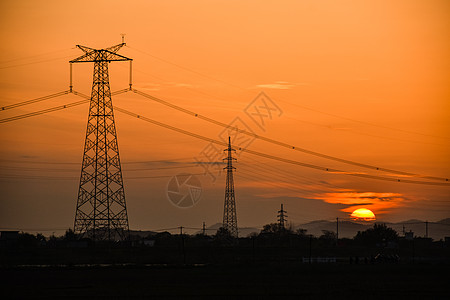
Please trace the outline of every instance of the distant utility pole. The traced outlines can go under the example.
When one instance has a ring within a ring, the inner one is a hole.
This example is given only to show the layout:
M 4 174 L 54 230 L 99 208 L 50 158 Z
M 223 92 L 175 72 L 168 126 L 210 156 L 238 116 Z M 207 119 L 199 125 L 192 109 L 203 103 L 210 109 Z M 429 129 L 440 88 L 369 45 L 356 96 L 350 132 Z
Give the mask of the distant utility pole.
M 428 238 L 428 221 L 425 222 L 426 227 L 425 238 Z
M 97 241 L 102 240 L 124 240 L 129 238 L 129 227 L 119 152 L 109 80 L 108 69 L 109 63 L 115 61 L 133 61 L 131 59 L 116 53 L 126 44 L 122 43 L 105 49 L 95 49 L 78 45 L 76 46 L 85 53 L 83 55 L 70 61 L 70 64 L 94 62 L 93 81 L 85 140 L 74 226 L 75 233 L 85 236 Z M 71 76 L 70 88 L 72 89 L 72 74 Z
M 285 229 L 285 225 L 287 222 L 286 217 L 287 219 L 286 211 L 283 210 L 283 204 L 281 204 L 281 208 L 278 212 L 278 216 L 277 214 L 280 229 Z
M 183 258 L 183 264 L 186 264 L 186 258 L 185 245 L 183 231 L 183 226 L 178 227 L 180 228 L 181 243 L 181 247 Z
M 232 157 L 232 152 L 236 150 L 231 148 L 231 140 L 229 136 L 228 148 L 223 151 L 227 151 L 227 157 L 223 159 L 227 161 L 227 166 L 223 169 L 227 170 L 226 184 L 225 195 L 224 207 L 223 222 L 223 228 L 227 230 L 231 236 L 237 238 L 238 236 L 237 216 L 236 211 L 236 206 L 233 175 L 233 172 L 236 168 L 232 164 L 233 160 L 237 160 Z
M 337 216 L 336 221 L 336 245 L 338 245 L 339 237 L 339 219 Z
M 206 232 L 205 223 L 205 222 L 203 222 L 202 232 L 204 236 Z

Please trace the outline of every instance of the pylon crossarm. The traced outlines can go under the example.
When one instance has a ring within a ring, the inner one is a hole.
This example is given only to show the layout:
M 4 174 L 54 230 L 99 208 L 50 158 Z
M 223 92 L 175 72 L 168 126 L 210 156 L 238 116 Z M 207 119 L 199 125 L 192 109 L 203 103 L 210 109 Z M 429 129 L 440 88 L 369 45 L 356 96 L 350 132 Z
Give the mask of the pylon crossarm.
M 109 51 L 113 53 L 115 53 L 124 46 L 127 44 L 124 43 L 122 43 L 120 44 L 106 48 L 105 50 Z
M 105 50 L 110 56 L 109 58 L 108 56 L 108 61 L 131 61 L 133 60 L 129 58 L 119 54 L 106 50 Z M 113 59 L 111 58 L 116 57 Z
M 122 44 L 105 49 L 101 49 L 99 50 L 79 45 L 76 46 L 86 53 L 85 54 L 77 58 L 70 61 L 70 63 L 93 62 L 100 62 L 105 61 L 109 62 L 114 61 L 129 61 L 133 60 L 122 55 L 116 53 L 122 46 Z
M 76 47 L 82 50 L 83 52 L 88 53 L 94 51 L 95 51 L 95 49 L 88 47 L 80 45 L 76 45 Z

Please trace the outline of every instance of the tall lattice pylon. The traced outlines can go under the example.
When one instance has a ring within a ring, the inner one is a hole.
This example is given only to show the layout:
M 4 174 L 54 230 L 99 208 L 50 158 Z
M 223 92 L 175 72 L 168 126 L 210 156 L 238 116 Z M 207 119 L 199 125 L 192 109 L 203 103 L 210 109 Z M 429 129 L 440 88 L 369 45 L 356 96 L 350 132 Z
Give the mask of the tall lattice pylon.
M 223 159 L 227 161 L 227 166 L 223 169 L 227 170 L 226 184 L 225 195 L 224 207 L 223 222 L 223 228 L 227 230 L 231 236 L 237 238 L 238 236 L 237 218 L 236 209 L 235 193 L 234 188 L 233 172 L 236 168 L 232 164 L 233 160 L 237 160 L 232 157 L 232 152 L 235 151 L 231 146 L 231 141 L 229 136 L 228 148 L 223 151 L 227 151 L 227 157 Z
M 74 232 L 97 241 L 106 240 L 126 240 L 129 235 L 129 228 L 120 160 L 108 74 L 108 64 L 113 61 L 132 61 L 131 59 L 115 53 L 126 44 L 122 43 L 105 49 L 94 49 L 83 46 L 77 45 L 85 54 L 69 62 L 71 63 L 94 62 L 93 82 L 87 126 L 83 158 L 74 226 Z

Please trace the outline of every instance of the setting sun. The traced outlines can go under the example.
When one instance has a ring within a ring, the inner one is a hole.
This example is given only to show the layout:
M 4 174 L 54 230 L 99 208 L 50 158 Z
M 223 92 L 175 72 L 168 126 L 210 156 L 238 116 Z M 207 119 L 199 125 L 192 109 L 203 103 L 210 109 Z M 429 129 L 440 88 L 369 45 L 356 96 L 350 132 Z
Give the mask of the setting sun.
M 359 208 L 361 209 L 356 209 L 351 215 L 351 217 L 355 220 L 373 221 L 376 220 L 375 214 L 370 210 L 365 208 Z

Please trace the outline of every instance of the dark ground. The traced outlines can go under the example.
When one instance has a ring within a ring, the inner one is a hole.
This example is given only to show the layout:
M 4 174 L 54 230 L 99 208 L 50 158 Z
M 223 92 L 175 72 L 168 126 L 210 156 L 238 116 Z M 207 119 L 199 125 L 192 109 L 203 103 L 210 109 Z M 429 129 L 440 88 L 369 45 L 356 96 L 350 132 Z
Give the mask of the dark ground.
M 450 299 L 450 269 L 448 264 L 355 264 L 342 263 L 326 264 L 303 264 L 296 262 L 284 263 L 209 265 L 186 266 L 148 265 L 105 266 L 39 267 L 3 267 L 0 271 L 0 287 L 2 299 L 18 299 L 31 298 L 36 299 L 51 298 L 62 299 L 95 298 L 112 299 L 125 298 L 138 299 L 142 298 L 157 299 L 319 299 L 345 298 L 352 299 L 360 297 L 366 299 Z

